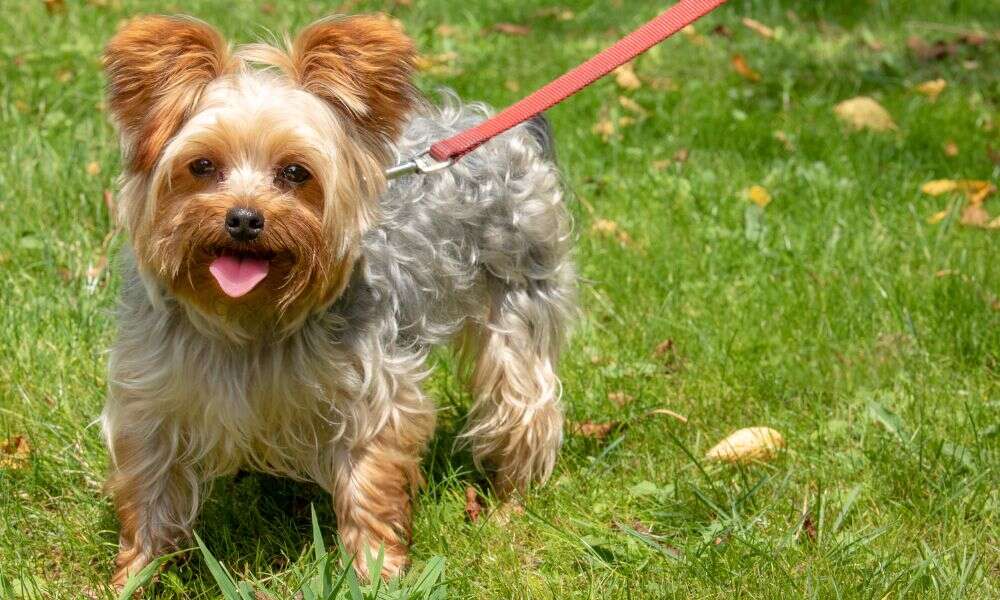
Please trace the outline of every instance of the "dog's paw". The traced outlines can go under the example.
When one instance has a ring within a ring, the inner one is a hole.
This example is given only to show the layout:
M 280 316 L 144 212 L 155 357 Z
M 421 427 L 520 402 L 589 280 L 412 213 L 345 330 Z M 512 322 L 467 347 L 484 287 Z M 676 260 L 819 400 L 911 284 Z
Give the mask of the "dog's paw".
M 382 579 L 386 581 L 404 574 L 409 565 L 409 558 L 407 552 L 398 548 L 387 548 L 384 552 L 380 575 Z M 372 567 L 376 566 L 379 549 L 370 547 L 357 552 L 354 557 L 353 566 L 359 578 L 365 582 L 370 582 L 372 578 L 369 566 L 370 562 Z

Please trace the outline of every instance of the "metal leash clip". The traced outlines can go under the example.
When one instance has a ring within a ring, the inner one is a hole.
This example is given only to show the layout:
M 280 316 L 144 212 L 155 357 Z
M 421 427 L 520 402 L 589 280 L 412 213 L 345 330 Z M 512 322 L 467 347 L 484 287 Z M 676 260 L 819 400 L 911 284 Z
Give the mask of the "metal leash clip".
M 454 161 L 450 159 L 443 161 L 439 161 L 433 158 L 428 151 L 418 156 L 411 160 L 398 164 L 389 168 L 384 172 L 387 179 L 393 179 L 414 173 L 427 174 L 442 170 L 452 165 Z

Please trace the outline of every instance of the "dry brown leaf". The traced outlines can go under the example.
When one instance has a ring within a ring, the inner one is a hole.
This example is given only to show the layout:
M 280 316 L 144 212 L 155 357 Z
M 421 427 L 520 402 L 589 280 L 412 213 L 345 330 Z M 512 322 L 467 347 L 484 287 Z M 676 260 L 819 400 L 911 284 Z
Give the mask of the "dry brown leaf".
M 653 351 L 653 356 L 659 357 L 669 353 L 673 353 L 675 348 L 675 342 L 671 339 L 667 339 L 657 344 Z
M 614 421 L 601 422 L 585 421 L 575 423 L 574 432 L 579 436 L 588 438 L 601 440 L 605 439 L 610 432 L 618 423 Z
M 969 204 L 964 208 L 960 219 L 960 223 L 965 226 L 983 228 L 988 228 L 990 223 L 990 216 L 986 210 L 979 204 Z
M 86 164 L 86 171 L 88 175 L 93 176 L 100 174 L 101 170 L 101 166 L 99 162 L 93 161 Z
M 509 91 L 514 92 L 518 92 L 521 88 L 520 84 L 517 80 L 509 79 L 504 82 L 504 87 Z
M 494 24 L 490 29 L 492 31 L 511 36 L 528 36 L 531 32 L 531 28 L 524 25 L 503 22 Z
M 941 59 L 953 56 L 958 52 L 958 45 L 954 42 L 948 42 L 940 40 L 930 44 L 918 36 L 912 36 L 907 39 L 907 46 L 917 59 L 924 62 Z
M 735 72 L 746 80 L 753 82 L 759 82 L 761 79 L 761 75 L 749 66 L 744 56 L 740 54 L 734 54 L 731 58 L 731 65 Z
M 260 5 L 259 9 L 261 13 L 267 15 L 271 15 L 276 12 L 276 8 L 274 4 L 270 2 L 265 2 Z
M 932 225 L 937 224 L 944 220 L 948 214 L 948 210 L 942 210 L 933 214 L 926 219 L 927 223 Z
M 794 144 L 785 132 L 781 130 L 777 130 L 773 133 L 773 137 L 784 146 L 785 149 L 790 152 L 795 150 Z
M 720 24 L 713 28 L 711 34 L 726 38 L 732 38 L 732 32 L 725 24 Z
M 935 102 L 940 94 L 943 92 L 947 85 L 947 83 L 944 79 L 938 78 L 938 79 L 926 81 L 916 86 L 915 90 L 927 97 L 931 102 Z
M 817 529 L 809 513 L 805 513 L 802 523 L 802 530 L 806 535 L 807 539 L 811 542 L 815 542 L 817 538 Z
M 745 191 L 747 197 L 752 203 L 764 209 L 772 200 L 770 193 L 763 186 L 757 185 L 753 185 Z
M 465 512 L 470 521 L 474 523 L 477 522 L 480 516 L 484 511 L 483 507 L 479 500 L 479 494 L 475 487 L 469 486 L 465 489 L 466 499 Z
M 655 171 L 661 171 L 667 168 L 672 162 L 670 159 L 659 159 L 651 162 L 651 168 Z
M 43 0 L 44 5 L 46 10 L 50 15 L 59 13 L 64 12 L 66 8 L 64 0 Z
M 3 441 L 0 445 L 0 469 L 14 470 L 22 468 L 27 465 L 31 452 L 31 448 L 27 438 L 21 435 L 15 435 Z
M 864 96 L 859 96 L 841 102 L 834 107 L 834 112 L 843 122 L 857 130 L 866 129 L 879 132 L 897 129 L 897 127 L 888 111 L 872 98 Z
M 619 102 L 622 107 L 627 110 L 634 113 L 640 117 L 644 117 L 648 116 L 649 112 L 635 101 L 625 96 L 619 96 Z
M 616 83 L 620 87 L 627 90 L 633 90 L 638 89 L 643 85 L 636 74 L 632 63 L 627 63 L 618 67 L 613 71 Z
M 623 407 L 633 401 L 634 397 L 622 391 L 609 392 L 607 396 L 609 401 L 619 407 Z
M 751 18 L 747 17 L 742 19 L 743 25 L 752 30 L 765 39 L 774 39 L 774 30 L 759 22 Z
M 786 444 L 780 433 L 771 428 L 759 426 L 741 429 L 735 431 L 718 443 L 706 453 L 706 459 L 717 461 L 733 463 L 746 463 L 756 461 L 766 461 L 774 458 L 777 454 Z
M 627 127 L 632 125 L 636 122 L 635 118 L 628 116 L 622 116 L 618 118 L 618 125 L 622 128 Z
M 60 69 L 56 74 L 56 80 L 61 83 L 66 83 L 73 79 L 73 72 L 68 69 Z
M 683 163 L 687 162 L 690 153 L 688 149 L 682 147 L 675 152 L 672 157 L 673 160 L 679 163 Z
M 959 148 L 956 142 L 952 140 L 948 140 L 943 146 L 943 150 L 946 156 L 951 157 L 958 156 L 959 152 Z

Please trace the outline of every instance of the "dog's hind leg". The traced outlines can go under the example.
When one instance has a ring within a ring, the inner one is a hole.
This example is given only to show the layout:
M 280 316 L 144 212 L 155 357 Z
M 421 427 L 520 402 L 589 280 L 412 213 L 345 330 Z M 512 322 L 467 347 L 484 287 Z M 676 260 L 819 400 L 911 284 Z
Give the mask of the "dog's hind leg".
M 566 277 L 542 281 L 531 281 L 516 289 L 496 281 L 498 287 L 486 322 L 473 326 L 465 351 L 474 364 L 471 379 L 474 401 L 463 436 L 468 439 L 476 464 L 493 470 L 495 487 L 502 495 L 516 489 L 522 491 L 532 483 L 545 481 L 551 474 L 562 439 L 563 414 L 560 402 L 561 385 L 556 373 L 556 364 L 572 308 L 571 268 L 567 267 Z

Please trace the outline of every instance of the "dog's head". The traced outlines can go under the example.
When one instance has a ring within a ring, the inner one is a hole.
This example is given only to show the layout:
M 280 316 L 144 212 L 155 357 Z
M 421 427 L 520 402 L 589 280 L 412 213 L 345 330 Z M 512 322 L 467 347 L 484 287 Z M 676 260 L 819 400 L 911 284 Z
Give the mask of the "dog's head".
M 192 18 L 142 17 L 128 22 L 108 44 L 104 59 L 108 88 L 108 105 L 121 134 L 124 168 L 119 218 L 128 231 L 140 271 L 181 300 L 208 314 L 261 322 L 273 317 L 291 322 L 331 302 L 344 289 L 358 254 L 360 237 L 375 217 L 377 196 L 385 186 L 383 171 L 393 139 L 398 135 L 414 99 L 410 78 L 414 57 L 413 45 L 394 23 L 383 17 L 369 16 L 322 20 L 308 27 L 282 49 L 258 43 L 231 50 L 216 29 Z

